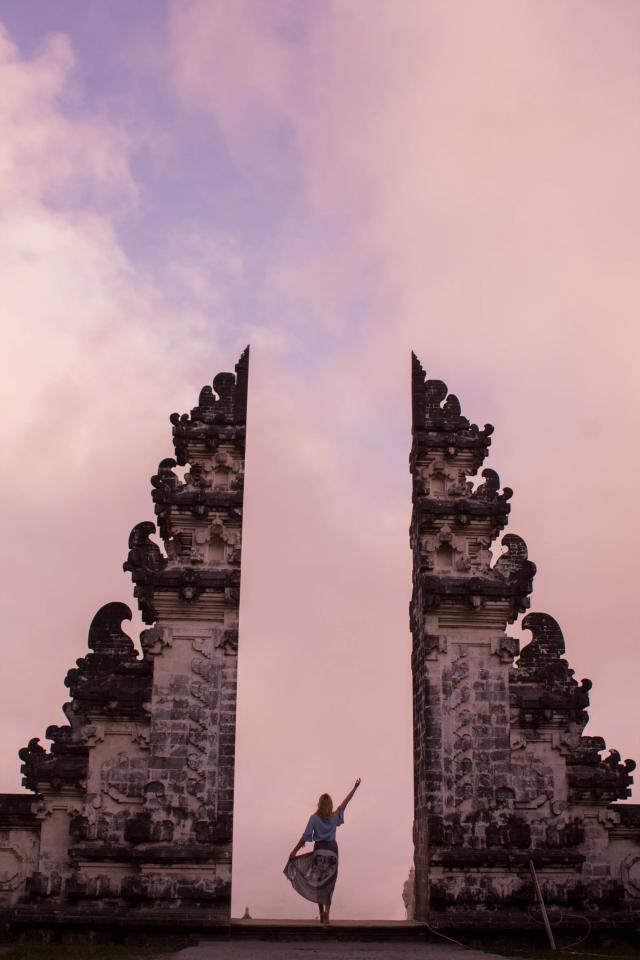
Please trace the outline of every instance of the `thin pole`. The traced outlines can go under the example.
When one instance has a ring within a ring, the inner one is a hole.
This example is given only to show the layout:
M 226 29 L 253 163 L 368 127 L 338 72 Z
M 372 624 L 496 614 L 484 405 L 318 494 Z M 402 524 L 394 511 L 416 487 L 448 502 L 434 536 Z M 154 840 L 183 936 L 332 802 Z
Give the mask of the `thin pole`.
M 555 951 L 557 949 L 556 945 L 541 891 L 534 864 L 531 858 L 529 862 L 530 869 L 534 885 L 541 910 L 546 931 L 551 949 Z

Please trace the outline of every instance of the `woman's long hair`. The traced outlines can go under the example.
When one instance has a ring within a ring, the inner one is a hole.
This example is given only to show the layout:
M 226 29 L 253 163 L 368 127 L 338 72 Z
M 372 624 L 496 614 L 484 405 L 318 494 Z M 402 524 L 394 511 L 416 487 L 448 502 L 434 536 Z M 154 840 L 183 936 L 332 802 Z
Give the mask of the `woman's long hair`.
M 333 812 L 333 802 L 331 796 L 327 793 L 323 793 L 319 798 L 318 802 L 317 813 L 322 819 L 329 819 Z

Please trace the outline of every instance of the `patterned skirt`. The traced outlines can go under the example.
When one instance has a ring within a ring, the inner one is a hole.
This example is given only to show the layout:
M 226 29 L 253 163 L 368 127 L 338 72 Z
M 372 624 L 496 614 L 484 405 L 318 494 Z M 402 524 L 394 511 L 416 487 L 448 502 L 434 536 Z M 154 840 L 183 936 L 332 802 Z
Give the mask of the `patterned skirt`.
M 306 899 L 319 904 L 330 905 L 338 873 L 338 847 L 336 841 L 319 841 L 315 843 L 313 852 L 301 855 L 289 860 L 283 872 L 297 892 Z

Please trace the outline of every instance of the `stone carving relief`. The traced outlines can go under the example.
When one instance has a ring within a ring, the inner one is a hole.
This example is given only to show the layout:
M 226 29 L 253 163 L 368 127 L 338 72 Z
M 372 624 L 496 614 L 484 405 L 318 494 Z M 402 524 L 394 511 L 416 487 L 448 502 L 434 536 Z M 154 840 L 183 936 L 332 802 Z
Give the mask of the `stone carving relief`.
M 470 568 L 466 552 L 466 543 L 462 538 L 455 535 L 450 524 L 444 523 L 437 532 L 423 538 L 424 564 L 426 569 L 435 570 L 440 573 L 454 572 L 458 570 L 464 571 Z
M 434 635 L 426 634 L 424 637 L 423 649 L 425 659 L 432 660 L 437 660 L 439 654 L 446 653 L 448 648 L 447 637 L 443 635 Z
M 0 891 L 12 891 L 18 888 L 22 880 L 23 872 L 23 859 L 19 852 L 13 848 L 8 846 L 0 846 Z
M 103 762 L 101 770 L 101 781 L 103 792 L 119 802 L 142 798 L 147 770 L 147 765 L 146 761 L 129 757 L 125 752 L 120 751 L 117 756 Z
M 422 495 L 436 497 L 447 497 L 456 498 L 464 495 L 472 489 L 472 484 L 467 482 L 464 471 L 454 468 L 448 463 L 441 459 L 428 461 L 420 466 L 416 476 Z
M 585 839 L 584 822 L 579 816 L 569 816 L 565 818 L 561 817 L 547 824 L 545 837 L 546 845 L 551 848 L 567 848 L 576 847 L 583 843 Z M 551 813 L 555 813 L 553 805 Z
M 219 522 L 215 522 L 206 527 L 197 529 L 194 533 L 190 558 L 193 562 L 200 563 L 217 564 L 227 563 L 240 564 L 240 547 L 241 539 L 240 530 L 227 527 Z
M 500 636 L 491 638 L 490 646 L 491 653 L 497 656 L 501 662 L 511 664 L 519 652 L 519 639 L 500 634 Z
M 622 882 L 628 894 L 635 899 L 640 897 L 640 854 L 635 853 L 626 857 L 622 862 L 620 873 Z

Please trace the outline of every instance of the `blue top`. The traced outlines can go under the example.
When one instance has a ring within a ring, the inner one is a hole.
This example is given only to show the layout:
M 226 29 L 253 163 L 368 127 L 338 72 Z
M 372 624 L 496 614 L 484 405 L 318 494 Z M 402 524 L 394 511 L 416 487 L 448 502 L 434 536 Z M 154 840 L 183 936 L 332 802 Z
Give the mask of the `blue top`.
M 311 816 L 302 837 L 305 843 L 313 841 L 335 841 L 336 832 L 336 828 L 344 823 L 344 814 L 342 808 L 338 807 L 328 820 L 321 817 L 316 813 Z

